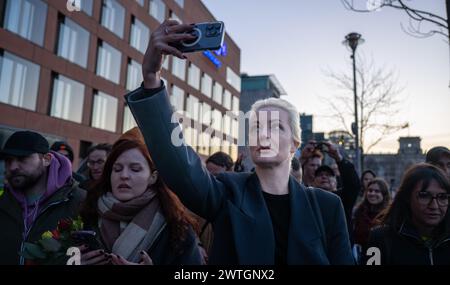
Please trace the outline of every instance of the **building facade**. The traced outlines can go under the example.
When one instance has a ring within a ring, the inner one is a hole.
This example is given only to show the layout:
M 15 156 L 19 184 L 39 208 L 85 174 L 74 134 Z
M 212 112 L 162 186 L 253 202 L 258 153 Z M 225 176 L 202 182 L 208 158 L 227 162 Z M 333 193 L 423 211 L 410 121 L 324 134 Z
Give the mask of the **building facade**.
M 65 140 L 73 147 L 75 155 L 75 166 L 84 155 L 87 148 L 93 144 L 106 142 L 113 143 L 122 133 L 136 125 L 122 96 L 141 85 L 141 64 L 151 34 L 167 17 L 187 23 L 214 21 L 214 17 L 200 0 L 77 0 L 73 1 L 51 0 L 1 0 L 0 8 L 0 145 L 14 131 L 22 129 L 34 130 L 46 136 L 50 143 L 56 140 Z M 237 157 L 238 122 L 225 113 L 231 110 L 238 111 L 240 92 L 240 48 L 226 33 L 223 47 L 219 51 L 190 53 L 186 61 L 173 57 L 165 57 L 162 74 L 170 95 L 170 99 L 175 109 L 201 126 L 197 129 L 188 127 L 183 128 L 186 142 L 202 155 L 206 156 L 219 149 Z M 214 137 L 202 131 L 208 127 L 215 130 Z M 223 143 L 225 134 L 232 138 L 229 143 Z
M 384 178 L 390 185 L 392 191 L 395 191 L 400 185 L 402 177 L 406 170 L 414 164 L 426 161 L 425 160 L 425 156 L 421 148 L 421 137 L 399 137 L 399 148 L 397 154 L 366 154 L 364 157 L 364 168 L 373 170 L 378 176 Z

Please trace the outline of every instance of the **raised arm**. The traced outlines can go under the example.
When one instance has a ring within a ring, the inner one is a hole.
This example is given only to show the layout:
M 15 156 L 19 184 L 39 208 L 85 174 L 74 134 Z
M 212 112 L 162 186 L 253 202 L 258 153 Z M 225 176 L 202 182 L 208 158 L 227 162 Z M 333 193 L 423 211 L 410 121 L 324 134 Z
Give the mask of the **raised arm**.
M 168 44 L 173 42 L 192 39 L 191 35 L 183 33 L 191 30 L 193 26 L 180 24 L 176 21 L 167 20 L 156 29 L 152 34 L 147 51 L 145 55 L 142 68 L 143 72 L 144 83 L 142 87 L 126 95 L 126 100 L 135 119 L 143 135 L 152 158 L 161 176 L 165 182 L 178 196 L 189 209 L 208 220 L 212 221 L 225 202 L 225 188 L 223 184 L 212 176 L 202 165 L 200 158 L 192 149 L 184 144 L 184 139 L 181 145 L 177 142 L 176 138 L 182 137 L 180 126 L 177 121 L 172 122 L 173 109 L 170 104 L 167 92 L 160 78 L 160 72 L 163 58 L 163 54 L 172 55 L 184 59 L 185 57 L 181 52 Z

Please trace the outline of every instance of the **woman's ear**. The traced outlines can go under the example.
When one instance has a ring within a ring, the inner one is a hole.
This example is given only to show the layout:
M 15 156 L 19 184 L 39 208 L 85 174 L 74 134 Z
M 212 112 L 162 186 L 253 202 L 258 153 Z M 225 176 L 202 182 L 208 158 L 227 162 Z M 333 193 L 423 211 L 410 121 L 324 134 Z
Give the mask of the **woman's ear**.
M 150 186 L 156 183 L 156 182 L 158 178 L 158 170 L 157 172 L 156 170 L 152 172 L 149 179 L 149 184 Z
M 297 140 L 292 139 L 291 146 L 291 153 L 295 153 L 299 147 L 300 146 L 300 142 L 296 141 Z

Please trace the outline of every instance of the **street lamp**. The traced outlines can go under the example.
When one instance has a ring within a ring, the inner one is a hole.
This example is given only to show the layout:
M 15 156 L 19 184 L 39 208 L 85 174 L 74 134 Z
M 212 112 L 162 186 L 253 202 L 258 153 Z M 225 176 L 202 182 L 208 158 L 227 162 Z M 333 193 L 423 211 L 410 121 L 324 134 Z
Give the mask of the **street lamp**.
M 355 120 L 353 125 L 352 123 L 352 129 L 355 136 L 355 167 L 359 174 L 361 171 L 360 167 L 361 163 L 361 159 L 359 143 L 359 135 L 358 120 L 357 97 L 356 71 L 355 56 L 355 52 L 358 45 L 364 43 L 364 39 L 362 39 L 360 34 L 353 32 L 345 36 L 345 40 L 343 42 L 344 45 L 349 46 L 352 51 L 351 57 L 353 61 L 353 68 L 354 90 L 354 98 Z

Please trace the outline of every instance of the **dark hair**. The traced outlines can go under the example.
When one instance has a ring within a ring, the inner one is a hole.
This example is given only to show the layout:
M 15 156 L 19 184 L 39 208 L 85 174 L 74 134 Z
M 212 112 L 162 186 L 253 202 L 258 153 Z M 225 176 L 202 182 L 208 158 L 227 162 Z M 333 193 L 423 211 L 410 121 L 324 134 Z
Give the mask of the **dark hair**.
M 315 149 L 310 157 L 309 157 L 303 162 L 302 166 L 302 170 L 304 170 L 305 165 L 308 164 L 309 161 L 315 158 L 319 158 L 321 161 L 324 157 L 320 150 L 316 149 Z
M 377 177 L 376 173 L 372 170 L 368 169 L 364 171 L 363 171 L 361 175 L 361 183 L 363 186 L 363 181 L 366 174 L 370 174 L 375 178 Z
M 371 211 L 376 212 L 380 212 L 388 207 L 391 201 L 391 196 L 389 190 L 389 186 L 387 182 L 383 179 L 381 178 L 376 178 L 369 182 L 368 187 L 373 184 L 375 184 L 379 187 L 383 197 L 383 201 L 379 204 L 378 205 L 374 205 L 370 204 L 367 198 L 367 190 L 366 188 L 366 193 L 364 193 L 364 198 L 362 202 L 358 205 L 355 211 L 355 216 L 356 216 L 362 211 L 367 212 Z
M 108 156 L 112 150 L 112 145 L 108 143 L 101 143 L 103 144 L 98 144 L 90 147 L 87 151 L 87 156 L 89 156 L 93 151 L 97 150 L 101 150 L 105 151 Z
M 104 194 L 111 191 L 112 187 L 110 178 L 113 170 L 113 166 L 115 162 L 121 154 L 128 150 L 137 148 L 145 157 L 152 171 L 156 170 L 152 160 L 145 144 L 137 140 L 124 139 L 116 142 L 112 150 L 105 163 L 104 169 L 101 177 L 88 192 L 86 199 L 80 213 L 84 221 L 89 225 L 97 225 L 98 221 L 98 207 L 97 202 L 100 197 Z M 177 250 L 186 237 L 189 227 L 191 227 L 198 232 L 198 226 L 196 220 L 191 216 L 175 194 L 171 192 L 159 176 L 153 186 L 156 191 L 165 217 L 170 230 L 170 238 L 172 244 Z
M 297 157 L 293 156 L 295 157 L 292 158 L 291 165 L 292 170 L 297 171 L 300 169 L 300 163 Z
M 411 222 L 412 213 L 411 212 L 410 203 L 412 194 L 416 187 L 420 186 L 422 191 L 426 189 L 432 181 L 436 181 L 440 187 L 446 190 L 447 193 L 450 193 L 450 183 L 442 170 L 428 163 L 419 163 L 409 168 L 403 176 L 401 184 L 393 202 L 389 209 L 386 210 L 381 220 L 382 223 L 389 226 L 391 230 L 398 231 L 404 222 Z M 449 211 L 447 210 L 445 217 L 439 226 L 434 230 L 448 233 L 450 232 L 450 222 Z
M 233 162 L 232 158 L 227 154 L 223 152 L 220 151 L 215 153 L 214 154 L 207 158 L 206 163 L 212 163 L 222 167 L 225 167 L 226 171 L 230 171 L 232 168 L 234 163 Z

